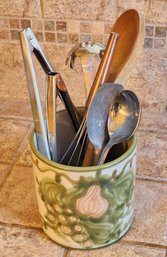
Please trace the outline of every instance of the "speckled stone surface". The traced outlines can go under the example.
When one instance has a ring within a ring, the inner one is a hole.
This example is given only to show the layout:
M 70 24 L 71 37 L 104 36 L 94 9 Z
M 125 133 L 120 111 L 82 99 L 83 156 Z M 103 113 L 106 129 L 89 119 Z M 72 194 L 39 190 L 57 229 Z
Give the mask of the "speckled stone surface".
M 3 187 L 3 184 L 8 176 L 10 172 L 11 166 L 12 165 L 8 165 L 6 164 L 0 163 L 0 189 L 2 185 Z
M 19 43 L 8 43 L 0 42 L 0 56 L 1 54 L 0 62 L 1 68 L 0 72 L 1 80 L 1 97 L 11 99 L 15 99 L 15 98 L 23 100 L 29 100 L 29 95 L 28 91 L 26 77 L 23 62 L 23 58 L 21 53 L 21 49 Z M 41 90 L 41 98 L 44 98 L 45 94 L 45 86 L 46 76 L 43 71 L 41 67 L 34 57 L 34 61 L 37 77 L 38 83 Z
M 162 184 L 158 182 L 148 181 L 137 180 L 136 189 L 136 198 L 135 213 L 134 220 L 132 226 L 127 234 L 124 238 L 126 240 L 149 243 L 154 244 L 165 245 L 167 248 L 167 183 Z
M 167 117 L 166 112 L 151 112 L 143 111 L 139 127 L 140 130 L 157 131 L 157 133 L 161 131 L 161 132 L 165 133 L 167 129 Z
M 41 227 L 41 225 L 38 212 L 36 199 L 35 194 L 33 175 L 32 168 L 20 166 L 15 166 L 12 171 L 11 175 L 8 178 L 5 184 L 0 192 L 1 195 L 0 200 L 0 222 L 19 224 L 36 227 Z
M 3 1 L 0 2 L 0 14 L 1 16 L 24 17 L 35 17 L 40 16 L 41 12 L 40 6 L 40 2 L 39 0 L 29 1 L 31 0 L 25 1 L 27 0 L 17 1 L 9 0 L 5 3 L 5 5 Z
M 14 161 L 17 154 L 18 149 L 22 142 L 24 138 L 28 132 L 30 128 L 30 123 L 23 121 L 16 120 L 12 119 L 7 119 L 1 118 L 0 121 L 0 160 L 3 161 L 8 161 L 10 162 Z
M 147 22 L 158 23 L 166 23 L 167 18 L 167 14 L 166 10 L 167 6 L 167 2 L 164 0 L 160 0 L 156 1 L 152 0 L 131 0 L 127 1 L 121 0 L 117 0 L 118 13 L 122 12 L 122 11 L 127 9 L 134 8 L 138 10 L 142 13 L 143 13 Z
M 9 102 L 9 98 L 1 98 L 0 101 L 0 117 L 20 118 L 27 119 L 27 120 L 31 120 L 33 119 L 32 116 L 31 107 L 29 99 L 25 100 L 17 99 L 18 98 L 13 99 L 12 97 Z
M 166 74 L 167 70 L 167 53 L 166 49 L 161 49 L 158 51 L 153 49 L 151 50 L 145 50 L 141 56 L 139 61 L 134 69 L 131 73 L 131 75 L 127 81 L 125 87 L 132 90 L 136 92 L 142 104 L 143 109 L 152 112 L 166 112 L 166 105 L 167 107 L 166 99 L 167 95 L 166 90 L 167 78 Z
M 103 249 L 100 249 L 92 251 L 74 251 L 76 250 L 71 251 L 68 257 L 99 257 L 103 256 L 108 257 L 165 257 L 165 250 L 163 249 L 157 249 L 149 247 L 139 246 L 132 245 L 128 244 L 121 243 L 117 243 L 115 244 Z
M 19 154 L 19 158 L 17 162 L 18 165 L 23 165 L 32 166 L 31 152 L 29 142 L 29 136 L 27 139 L 19 150 L 20 156 Z
M 102 1 L 98 0 L 93 3 L 91 1 L 87 0 L 83 1 L 84 0 L 75 1 L 77 0 L 63 1 L 59 0 L 55 2 L 56 1 L 48 1 L 42 0 L 42 12 L 45 18 L 49 18 L 66 19 L 70 19 L 91 20 L 100 20 L 111 21 L 115 18 L 115 14 L 116 2 L 115 0 L 109 1 L 110 0 L 104 1 Z
M 36 256 L 45 257 L 58 257 L 61 252 L 61 251 L 60 247 L 55 244 L 50 240 L 45 235 L 41 230 L 37 229 L 26 228 L 17 226 L 11 225 L 0 224 L 0 253 L 1 257 L 9 257 L 13 252 L 13 256 L 18 257 L 22 256 L 23 257 L 38 257 Z
M 137 163 L 138 167 L 137 174 L 140 176 L 144 175 L 158 178 L 163 178 L 167 180 L 167 143 L 166 145 L 167 139 L 167 132 L 161 131 L 163 132 L 157 131 L 158 132 L 150 131 L 140 131 L 137 133 L 138 139 L 138 159 Z

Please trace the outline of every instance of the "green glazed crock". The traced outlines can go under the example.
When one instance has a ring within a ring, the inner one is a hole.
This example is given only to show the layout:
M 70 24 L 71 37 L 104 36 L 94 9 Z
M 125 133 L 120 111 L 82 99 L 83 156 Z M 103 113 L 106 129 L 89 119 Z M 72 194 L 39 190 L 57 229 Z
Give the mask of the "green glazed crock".
M 36 193 L 39 211 L 42 223 L 42 227 L 45 233 L 54 241 L 60 245 L 67 247 L 78 249 L 93 249 L 109 245 L 122 237 L 128 230 L 132 224 L 134 209 L 134 195 L 136 164 L 136 135 L 130 141 L 129 146 L 126 152 L 118 158 L 100 166 L 84 167 L 76 167 L 64 165 L 50 161 L 43 156 L 37 149 L 34 142 L 34 130 L 30 138 L 30 145 L 31 149 Z

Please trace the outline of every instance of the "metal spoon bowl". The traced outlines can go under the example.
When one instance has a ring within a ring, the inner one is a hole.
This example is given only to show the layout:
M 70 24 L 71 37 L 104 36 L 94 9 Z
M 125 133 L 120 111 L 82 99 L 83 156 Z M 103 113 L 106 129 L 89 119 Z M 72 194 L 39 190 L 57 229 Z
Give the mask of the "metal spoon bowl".
M 111 105 L 114 105 L 116 98 L 123 89 L 123 85 L 108 83 L 104 83 L 98 90 L 92 101 L 92 102 L 88 110 L 87 123 L 88 137 L 94 148 L 93 151 L 93 155 L 91 160 L 91 164 L 96 165 L 102 150 L 109 139 L 107 124 L 108 115 L 109 111 Z
M 93 82 L 93 63 L 96 57 L 97 57 L 98 60 L 100 60 L 100 54 L 102 50 L 103 52 L 105 47 L 101 44 L 93 42 L 83 42 L 73 47 L 68 54 L 67 58 L 66 59 L 66 65 L 69 61 L 70 65 L 70 68 L 74 68 L 75 59 L 78 57 L 80 60 L 84 77 L 86 89 L 86 96 L 87 96 L 90 90 L 91 86 Z
M 97 163 L 97 165 L 99 165 L 103 164 L 109 151 L 112 146 L 119 143 L 124 142 L 130 138 L 134 133 L 136 130 L 139 124 L 141 116 L 141 107 L 139 101 L 137 97 L 133 92 L 129 90 L 124 90 L 126 91 L 121 92 L 120 96 L 118 97 L 116 101 L 116 105 L 112 106 L 109 117 L 108 124 L 108 130 L 109 140 L 103 149 L 103 150 Z

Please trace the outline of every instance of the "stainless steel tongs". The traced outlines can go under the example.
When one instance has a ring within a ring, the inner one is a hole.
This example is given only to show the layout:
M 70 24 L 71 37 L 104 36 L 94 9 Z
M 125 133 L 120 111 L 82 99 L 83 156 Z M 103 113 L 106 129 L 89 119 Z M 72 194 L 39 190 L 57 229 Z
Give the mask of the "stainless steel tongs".
M 20 38 L 22 51 L 25 67 L 30 98 L 35 128 L 36 136 L 36 140 L 37 146 L 40 152 L 50 160 L 56 161 L 56 95 L 59 95 L 65 106 L 76 130 L 80 127 L 80 118 L 72 101 L 65 85 L 60 74 L 60 73 L 54 71 L 54 70 L 48 61 L 39 43 L 30 28 L 20 30 Z M 45 72 L 48 76 L 47 100 L 46 105 L 46 124 L 44 118 L 37 81 L 32 56 L 33 52 L 34 53 Z

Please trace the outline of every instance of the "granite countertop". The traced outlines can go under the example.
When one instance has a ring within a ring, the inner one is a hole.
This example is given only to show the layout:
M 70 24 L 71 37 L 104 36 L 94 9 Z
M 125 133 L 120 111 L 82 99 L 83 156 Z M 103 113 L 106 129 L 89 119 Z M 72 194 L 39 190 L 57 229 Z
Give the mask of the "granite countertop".
M 135 213 L 133 225 L 125 236 L 118 242 L 108 247 L 102 249 L 87 251 L 70 250 L 66 251 L 48 238 L 42 230 L 37 207 L 34 188 L 33 174 L 29 147 L 28 142 L 28 137 L 33 125 L 29 102 L 21 102 L 17 100 L 8 101 L 7 103 L 1 99 L 2 106 L 0 114 L 0 131 L 1 135 L 0 140 L 0 197 L 0 256 L 4 257 L 13 255 L 16 257 L 24 256 L 29 257 L 39 256 L 52 257 L 66 256 L 71 257 L 97 256 L 124 257 L 136 256 L 151 257 L 163 257 L 167 256 L 167 177 L 167 116 L 153 113 L 143 114 L 142 120 L 138 132 L 138 156 L 137 169 L 136 190 Z M 24 111 L 22 107 L 24 104 Z

